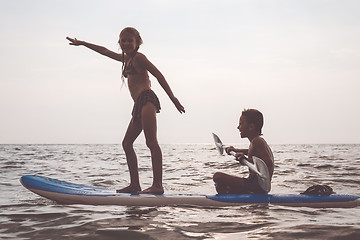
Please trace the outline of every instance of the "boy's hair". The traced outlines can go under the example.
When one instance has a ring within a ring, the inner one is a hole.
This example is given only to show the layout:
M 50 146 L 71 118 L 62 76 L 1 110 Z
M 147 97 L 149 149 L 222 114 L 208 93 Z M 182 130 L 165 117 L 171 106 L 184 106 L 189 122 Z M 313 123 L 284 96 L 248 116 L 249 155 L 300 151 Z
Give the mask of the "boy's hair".
M 263 116 L 263 114 L 259 111 L 255 109 L 244 109 L 242 112 L 242 117 L 243 115 L 246 119 L 246 120 L 250 125 L 250 123 L 254 124 L 256 132 L 257 130 L 259 134 L 262 135 L 262 129 L 264 121 Z

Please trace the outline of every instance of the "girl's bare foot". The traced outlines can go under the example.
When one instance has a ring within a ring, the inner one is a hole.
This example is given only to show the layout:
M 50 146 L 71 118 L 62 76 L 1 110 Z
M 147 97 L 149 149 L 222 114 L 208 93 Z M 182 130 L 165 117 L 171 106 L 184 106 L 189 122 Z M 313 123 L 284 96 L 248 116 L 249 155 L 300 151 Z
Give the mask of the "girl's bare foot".
M 158 187 L 152 186 L 144 190 L 139 192 L 139 194 L 163 194 L 164 192 L 164 191 L 163 187 Z
M 130 185 L 130 186 L 117 190 L 115 191 L 118 193 L 137 193 L 141 191 L 141 188 L 139 187 L 135 187 Z

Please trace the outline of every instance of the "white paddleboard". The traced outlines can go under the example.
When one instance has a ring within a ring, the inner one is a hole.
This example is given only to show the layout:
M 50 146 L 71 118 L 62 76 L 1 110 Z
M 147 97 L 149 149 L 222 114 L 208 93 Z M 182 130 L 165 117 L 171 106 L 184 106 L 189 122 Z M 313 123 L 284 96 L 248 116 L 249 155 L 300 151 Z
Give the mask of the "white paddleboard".
M 347 194 L 332 194 L 328 196 L 319 196 L 299 194 L 228 194 L 224 195 L 186 194 L 163 194 L 159 195 L 151 194 L 138 194 L 116 193 L 116 189 L 108 189 L 83 185 L 72 183 L 38 175 L 23 175 L 20 180 L 23 186 L 35 193 L 41 196 L 61 203 L 72 204 L 105 205 L 140 206 L 217 206 L 235 206 L 251 204 L 269 204 L 289 206 L 330 208 L 343 207 L 356 207 L 360 206 L 360 196 Z

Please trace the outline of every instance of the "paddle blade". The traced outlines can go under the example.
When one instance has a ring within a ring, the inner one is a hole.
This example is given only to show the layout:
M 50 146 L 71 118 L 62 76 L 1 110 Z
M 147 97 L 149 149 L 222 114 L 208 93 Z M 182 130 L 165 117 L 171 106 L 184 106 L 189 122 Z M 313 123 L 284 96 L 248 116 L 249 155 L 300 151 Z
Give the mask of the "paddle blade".
M 257 175 L 258 181 L 262 189 L 268 193 L 271 189 L 271 185 L 270 176 L 267 165 L 266 165 L 264 161 L 257 157 L 253 156 L 252 158 L 255 166 L 256 166 L 257 170 L 261 173 L 261 176 Z
M 223 145 L 220 139 L 216 134 L 212 133 L 215 143 L 216 147 L 220 154 L 221 155 L 223 155 L 223 151 L 224 151 Z

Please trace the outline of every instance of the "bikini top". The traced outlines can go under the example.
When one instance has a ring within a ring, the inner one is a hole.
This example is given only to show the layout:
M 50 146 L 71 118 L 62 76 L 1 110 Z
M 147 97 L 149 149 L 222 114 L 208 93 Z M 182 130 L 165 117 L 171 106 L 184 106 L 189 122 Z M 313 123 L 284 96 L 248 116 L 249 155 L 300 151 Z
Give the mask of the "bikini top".
M 131 59 L 126 63 L 125 64 L 123 72 L 124 77 L 126 77 L 127 78 L 129 74 L 136 74 L 137 72 L 135 68 L 132 63 L 132 60 L 134 59 Z

